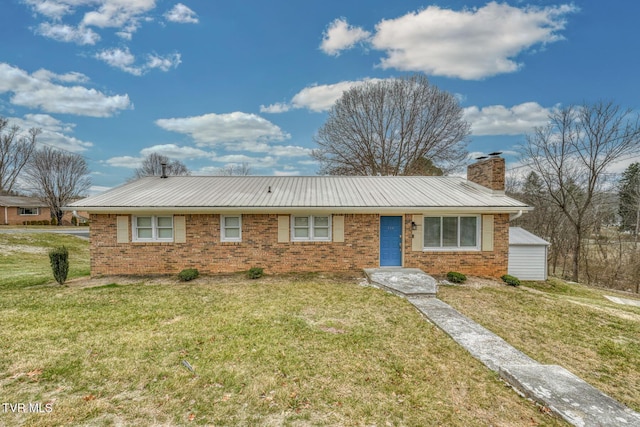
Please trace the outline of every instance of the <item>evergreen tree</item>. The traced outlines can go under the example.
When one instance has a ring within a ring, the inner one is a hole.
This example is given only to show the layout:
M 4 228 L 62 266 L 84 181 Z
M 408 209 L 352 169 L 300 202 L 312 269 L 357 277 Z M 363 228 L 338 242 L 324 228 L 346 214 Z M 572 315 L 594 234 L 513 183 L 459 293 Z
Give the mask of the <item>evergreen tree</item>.
M 636 162 L 631 164 L 624 172 L 620 181 L 619 194 L 619 207 L 618 212 L 621 218 L 621 229 L 627 231 L 631 231 L 637 236 L 640 224 L 640 163 Z

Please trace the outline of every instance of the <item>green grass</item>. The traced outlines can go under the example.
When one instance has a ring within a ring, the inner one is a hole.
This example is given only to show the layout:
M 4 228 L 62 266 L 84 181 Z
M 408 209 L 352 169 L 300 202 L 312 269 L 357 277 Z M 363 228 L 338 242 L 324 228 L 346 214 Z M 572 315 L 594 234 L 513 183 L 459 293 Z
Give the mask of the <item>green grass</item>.
M 640 412 L 640 307 L 616 304 L 604 298 L 604 294 L 632 298 L 614 291 L 592 288 L 553 279 L 546 282 L 526 282 L 518 288 L 508 286 L 475 288 L 467 287 L 441 287 L 438 294 L 440 298 L 502 337 L 516 347 L 542 363 L 561 365 L 614 398 Z
M 69 257 L 70 267 L 68 279 L 89 275 L 89 262 L 88 241 L 73 236 L 53 233 L 20 233 L 0 233 L 0 290 L 8 288 L 16 288 L 54 282 L 47 251 L 53 247 L 65 245 L 69 250 Z
M 46 414 L 0 413 L 0 425 L 249 425 L 349 425 L 464 426 L 566 425 L 520 397 L 437 328 L 425 321 L 407 301 L 374 288 L 358 286 L 354 281 L 312 274 L 250 281 L 242 277 L 200 278 L 188 283 L 149 281 L 142 283 L 109 282 L 101 286 L 85 287 L 91 280 L 69 286 L 30 286 L 19 275 L 3 280 L 0 292 L 0 343 L 0 387 L 4 401 L 53 403 L 53 412 Z M 25 274 L 46 264 L 46 253 L 23 267 Z M 31 284 L 42 282 L 40 271 Z

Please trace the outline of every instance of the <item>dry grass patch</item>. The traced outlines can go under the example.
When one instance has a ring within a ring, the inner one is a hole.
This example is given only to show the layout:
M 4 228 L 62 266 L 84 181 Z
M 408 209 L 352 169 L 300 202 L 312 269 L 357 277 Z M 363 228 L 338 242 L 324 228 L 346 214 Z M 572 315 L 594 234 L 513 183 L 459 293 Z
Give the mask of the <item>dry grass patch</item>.
M 0 386 L 6 399 L 16 402 L 53 402 L 52 414 L 0 414 L 0 424 L 57 425 L 73 424 L 90 425 L 348 425 L 466 426 L 565 425 L 540 411 L 530 402 L 521 398 L 432 324 L 427 323 L 407 301 L 377 289 L 360 286 L 341 277 L 309 275 L 248 281 L 238 276 L 199 279 L 188 283 L 123 284 L 112 282 L 89 287 L 79 282 L 68 287 L 10 287 L 2 291 L 0 342 L 9 343 L 0 354 Z
M 637 411 L 640 407 L 640 307 L 616 304 L 604 298 L 603 294 L 613 295 L 615 291 L 590 288 L 553 279 L 542 283 L 528 282 L 523 286 L 516 288 L 504 285 L 496 286 L 451 286 L 441 287 L 438 294 L 440 298 L 500 336 L 520 350 L 542 363 L 561 365 L 609 395 Z

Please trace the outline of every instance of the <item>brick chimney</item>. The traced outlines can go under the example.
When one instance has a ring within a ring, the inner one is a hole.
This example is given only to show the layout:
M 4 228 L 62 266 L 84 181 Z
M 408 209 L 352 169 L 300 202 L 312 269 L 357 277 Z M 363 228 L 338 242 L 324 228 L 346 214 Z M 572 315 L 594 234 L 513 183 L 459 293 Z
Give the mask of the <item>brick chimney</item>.
M 486 159 L 479 160 L 475 163 L 468 166 L 467 171 L 467 180 L 496 191 L 505 191 L 505 160 L 498 155 L 494 155 Z

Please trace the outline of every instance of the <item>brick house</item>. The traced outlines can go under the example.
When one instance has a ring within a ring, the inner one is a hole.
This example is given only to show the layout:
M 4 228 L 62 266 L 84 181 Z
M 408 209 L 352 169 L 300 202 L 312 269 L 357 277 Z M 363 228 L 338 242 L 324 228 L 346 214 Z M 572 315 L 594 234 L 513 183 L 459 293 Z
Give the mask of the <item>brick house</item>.
M 0 196 L 0 225 L 22 225 L 26 222 L 37 221 L 51 221 L 52 217 L 50 208 L 38 198 L 22 196 Z M 85 212 L 76 212 L 75 215 L 78 222 L 83 223 L 87 221 L 89 215 Z M 72 223 L 73 212 L 66 212 L 63 217 L 63 225 L 68 225 Z
M 52 218 L 48 206 L 36 198 L 20 196 L 0 196 L 0 224 L 7 225 L 21 225 L 26 221 L 48 221 Z
M 196 268 L 203 273 L 226 273 L 246 270 L 252 267 L 263 267 L 266 273 L 317 271 L 346 271 L 383 266 L 418 267 L 433 275 L 453 270 L 476 275 L 497 276 L 508 273 L 509 220 L 532 208 L 504 195 L 504 158 L 492 157 L 468 166 L 468 180 L 460 177 L 373 177 L 351 176 L 277 177 L 238 176 L 233 177 L 193 176 L 146 177 L 72 204 L 66 208 L 88 211 L 91 221 L 91 276 L 118 274 L 174 274 L 185 268 Z

